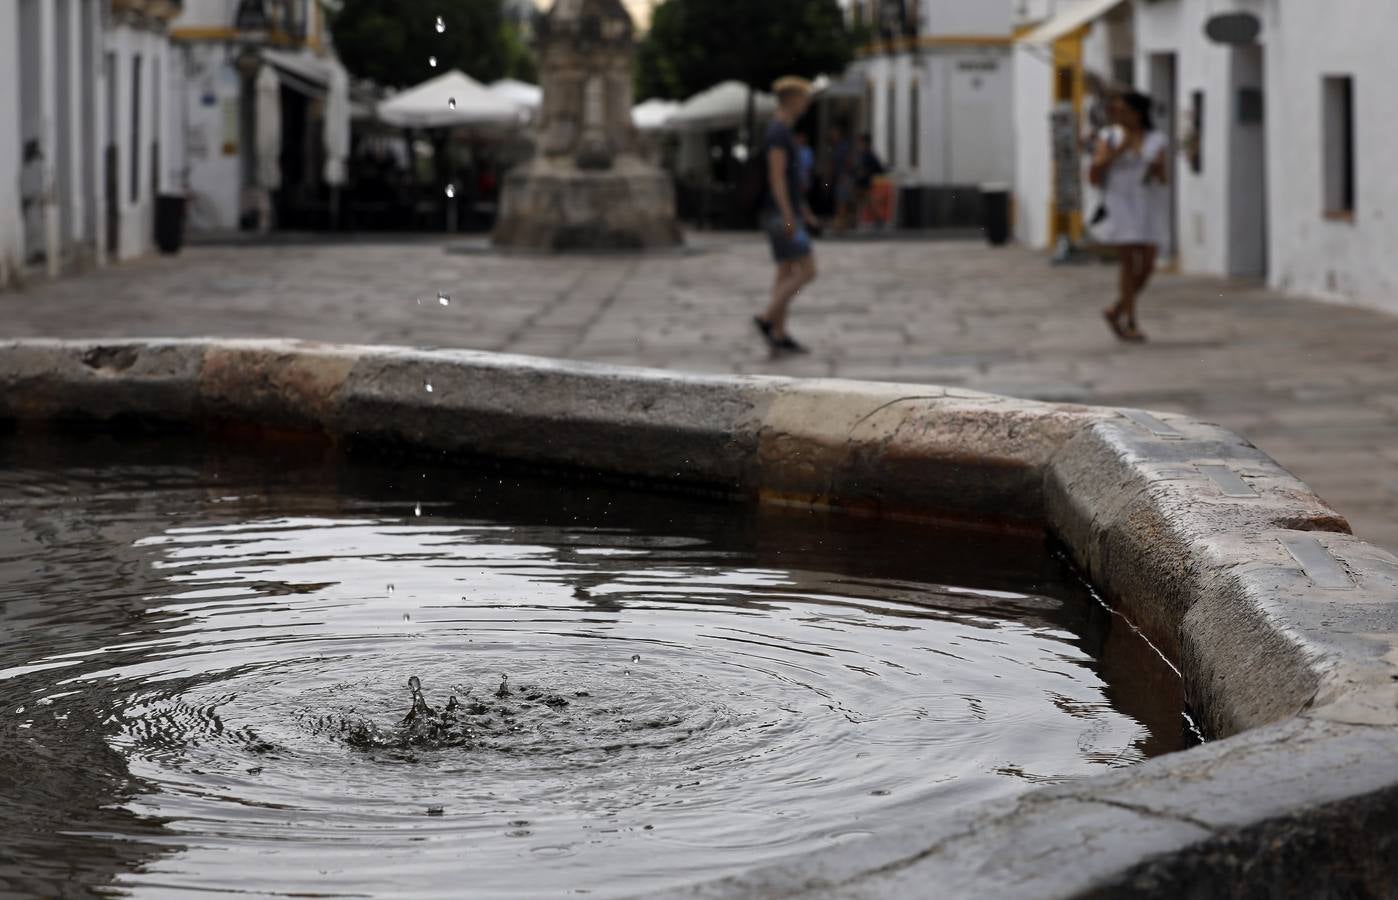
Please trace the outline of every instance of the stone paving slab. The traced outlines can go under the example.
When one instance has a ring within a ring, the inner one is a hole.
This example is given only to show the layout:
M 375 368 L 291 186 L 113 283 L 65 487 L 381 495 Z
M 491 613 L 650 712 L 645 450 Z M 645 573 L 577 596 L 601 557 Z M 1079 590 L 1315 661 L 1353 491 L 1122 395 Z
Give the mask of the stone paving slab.
M 809 358 L 770 360 L 747 320 L 762 304 L 771 269 L 761 241 L 741 235 L 700 235 L 693 240 L 700 251 L 688 256 L 581 258 L 504 257 L 447 252 L 452 245 L 439 240 L 192 247 L 176 258 L 152 258 L 0 295 L 0 337 L 181 336 L 274 337 L 503 351 L 708 373 L 757 373 L 947 384 L 1032 398 L 1119 405 L 1186 413 L 1241 431 L 1348 516 L 1359 536 L 1398 550 L 1398 317 L 1277 295 L 1256 286 L 1188 276 L 1161 276 L 1144 299 L 1142 324 L 1154 341 L 1143 347 L 1117 344 L 1098 316 L 1113 294 L 1113 270 L 1099 265 L 1053 268 L 1038 254 L 968 242 L 873 241 L 819 244 L 821 279 L 799 303 L 792 328 L 815 350 Z

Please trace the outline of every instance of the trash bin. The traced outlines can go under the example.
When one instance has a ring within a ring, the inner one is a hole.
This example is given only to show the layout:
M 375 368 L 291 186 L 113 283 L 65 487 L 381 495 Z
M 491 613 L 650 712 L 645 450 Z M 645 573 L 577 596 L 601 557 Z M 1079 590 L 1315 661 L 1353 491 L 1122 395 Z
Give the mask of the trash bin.
M 156 245 L 163 254 L 175 254 L 179 252 L 183 243 L 186 208 L 186 199 L 185 195 L 163 194 L 157 197 L 155 220 L 155 235 Z
M 1010 222 L 1010 185 L 990 182 L 981 186 L 982 227 L 990 244 L 994 246 L 1003 246 L 1008 242 Z

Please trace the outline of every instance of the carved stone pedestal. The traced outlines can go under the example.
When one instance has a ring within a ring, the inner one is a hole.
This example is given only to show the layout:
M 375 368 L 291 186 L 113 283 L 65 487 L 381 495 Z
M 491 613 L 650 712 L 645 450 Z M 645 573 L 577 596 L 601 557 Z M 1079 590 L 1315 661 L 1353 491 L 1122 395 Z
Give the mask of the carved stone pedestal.
M 508 174 L 503 187 L 501 211 L 493 241 L 501 247 L 550 251 L 639 249 L 672 246 L 681 241 L 672 181 L 666 173 L 642 159 L 631 117 L 634 34 L 631 19 L 619 0 L 558 0 L 538 30 L 543 94 L 536 159 Z

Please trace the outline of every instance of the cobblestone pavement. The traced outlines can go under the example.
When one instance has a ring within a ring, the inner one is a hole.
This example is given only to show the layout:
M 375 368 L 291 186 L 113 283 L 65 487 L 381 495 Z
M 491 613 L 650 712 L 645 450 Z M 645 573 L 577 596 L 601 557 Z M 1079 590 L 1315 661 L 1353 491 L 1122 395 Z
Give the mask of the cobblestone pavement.
M 957 385 L 1027 397 L 1133 406 L 1189 413 L 1239 430 L 1316 488 L 1369 539 L 1398 551 L 1398 318 L 1373 312 L 1281 297 L 1260 288 L 1195 277 L 1162 276 L 1145 297 L 1142 324 L 1154 340 L 1147 346 L 1120 346 L 1098 315 L 1112 296 L 1113 270 L 1101 265 L 1053 268 L 1038 254 L 965 242 L 900 241 L 820 244 L 821 279 L 799 302 L 792 329 L 815 350 L 809 357 L 770 361 L 748 319 L 761 306 L 771 269 L 759 240 L 723 235 L 697 238 L 689 255 L 642 258 L 505 258 L 435 241 L 188 248 L 181 257 L 149 259 L 0 295 L 0 336 L 279 336 L 343 342 L 473 348 L 716 373 L 770 373 Z

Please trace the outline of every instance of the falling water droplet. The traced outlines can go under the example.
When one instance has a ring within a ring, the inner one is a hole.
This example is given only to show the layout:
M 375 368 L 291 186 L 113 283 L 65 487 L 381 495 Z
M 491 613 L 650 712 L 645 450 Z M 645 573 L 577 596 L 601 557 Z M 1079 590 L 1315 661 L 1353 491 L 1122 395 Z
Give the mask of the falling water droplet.
M 394 584 L 387 584 L 387 593 L 394 593 L 396 589 Z
M 431 393 L 434 391 L 433 385 L 429 382 L 425 384 L 425 388 L 426 392 Z
M 422 507 L 420 502 L 415 505 L 414 514 L 416 517 L 420 517 L 422 514 Z M 431 390 L 430 384 L 427 390 Z
M 429 56 L 428 61 L 429 66 L 434 68 L 437 67 L 437 57 L 433 56 Z
M 631 663 L 638 663 L 642 660 L 639 654 L 633 654 L 631 658 Z
M 444 293 L 438 293 L 438 301 L 441 306 L 446 307 L 450 305 L 450 297 Z
M 411 676 L 408 683 L 410 690 L 414 696 L 420 694 L 421 690 L 421 684 L 419 676 Z
M 438 33 L 443 33 L 446 28 L 443 17 L 437 16 L 435 22 L 435 28 Z
M 445 189 L 445 194 L 447 198 L 453 198 L 455 195 L 455 190 L 454 185 L 448 184 Z
M 453 110 L 457 108 L 457 103 L 455 98 L 451 97 L 448 101 L 448 108 Z
M 406 613 L 402 617 L 404 622 L 408 622 L 412 620 L 410 614 Z

